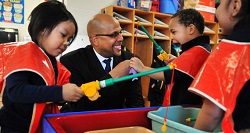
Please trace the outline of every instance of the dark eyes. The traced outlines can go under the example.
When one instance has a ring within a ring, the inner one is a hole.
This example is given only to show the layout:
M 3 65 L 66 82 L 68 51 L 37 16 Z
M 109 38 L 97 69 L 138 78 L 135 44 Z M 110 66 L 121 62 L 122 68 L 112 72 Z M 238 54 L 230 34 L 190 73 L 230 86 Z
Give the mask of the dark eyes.
M 123 32 L 121 31 L 119 32 L 115 32 L 112 34 L 110 34 L 112 38 L 116 38 L 118 36 Z
M 118 36 L 122 33 L 122 29 L 121 31 L 112 33 L 113 34 L 96 34 L 96 36 L 108 36 L 112 38 L 116 38 Z
M 69 37 L 67 41 L 70 45 L 72 42 L 73 38 L 71 37 L 70 38 Z M 61 34 L 64 39 L 67 35 L 63 33 L 61 33 Z
M 66 35 L 62 33 L 61 32 L 62 37 L 66 37 Z
M 175 31 L 171 31 L 172 35 L 173 34 L 177 33 Z

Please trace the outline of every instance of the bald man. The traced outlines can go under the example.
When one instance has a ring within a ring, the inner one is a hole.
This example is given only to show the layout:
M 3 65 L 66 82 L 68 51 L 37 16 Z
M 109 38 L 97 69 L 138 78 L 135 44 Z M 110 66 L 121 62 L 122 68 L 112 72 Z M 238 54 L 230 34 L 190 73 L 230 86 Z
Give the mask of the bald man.
M 97 80 L 99 81 L 111 78 L 116 78 L 128 75 L 130 69 L 129 65 L 129 61 L 133 56 L 133 54 L 127 51 L 122 50 L 122 46 L 123 38 L 121 34 L 121 28 L 119 22 L 114 18 L 106 14 L 97 14 L 88 22 L 87 29 L 88 34 L 91 45 L 86 46 L 85 48 L 81 48 L 66 54 L 60 58 L 61 63 L 71 72 L 70 82 L 81 86 L 82 84 Z M 133 81 L 131 80 L 120 82 L 112 86 L 104 88 L 99 91 L 101 97 L 95 101 L 91 101 L 86 97 L 81 98 L 79 101 L 75 102 L 67 103 L 62 107 L 61 112 L 80 111 L 100 110 L 109 109 L 131 108 L 138 107 L 144 107 L 144 101 L 142 96 L 141 79 Z M 106 65 L 103 61 L 107 59 L 111 59 L 110 66 L 112 71 L 106 72 L 105 69 Z

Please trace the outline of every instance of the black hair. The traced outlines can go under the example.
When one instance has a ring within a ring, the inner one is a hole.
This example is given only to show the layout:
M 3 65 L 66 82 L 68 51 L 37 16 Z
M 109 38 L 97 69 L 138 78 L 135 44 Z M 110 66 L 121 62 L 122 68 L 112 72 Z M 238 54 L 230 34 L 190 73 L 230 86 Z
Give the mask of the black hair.
M 30 22 L 28 27 L 28 31 L 31 37 L 32 41 L 38 44 L 38 39 L 40 32 L 44 31 L 45 29 L 50 34 L 55 27 L 60 23 L 66 21 L 70 21 L 74 23 L 75 27 L 75 32 L 72 38 L 69 43 L 70 44 L 72 43 L 76 36 L 78 31 L 78 27 L 75 19 L 71 13 L 67 10 L 65 5 L 62 3 L 58 1 L 47 1 L 49 2 L 44 2 L 40 4 L 36 7 L 34 8 L 29 17 Z
M 201 35 L 202 33 L 203 35 L 205 24 L 203 16 L 196 10 L 194 9 L 189 8 L 191 9 L 183 9 L 174 14 L 171 18 L 179 17 L 179 21 L 178 21 L 179 23 L 185 25 L 183 26 L 187 27 L 191 24 L 195 25 L 195 26 Z

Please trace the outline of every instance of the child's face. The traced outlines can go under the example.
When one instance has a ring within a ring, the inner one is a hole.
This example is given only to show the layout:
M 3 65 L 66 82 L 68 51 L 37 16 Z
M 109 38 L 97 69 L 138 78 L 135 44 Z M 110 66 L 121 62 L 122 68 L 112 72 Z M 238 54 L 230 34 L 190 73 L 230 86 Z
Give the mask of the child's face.
M 186 27 L 178 22 L 179 21 L 179 17 L 174 17 L 176 18 L 172 18 L 170 21 L 169 26 L 170 31 L 172 35 L 172 37 L 173 43 L 182 45 L 183 44 L 190 40 L 188 37 L 189 37 L 188 27 Z
M 51 32 L 49 35 L 46 31 L 46 30 L 41 33 L 39 44 L 39 46 L 45 50 L 48 54 L 55 57 L 62 53 L 67 49 L 69 42 L 74 34 L 75 32 L 75 25 L 70 21 L 66 21 L 59 23 Z
M 220 0 L 220 4 L 217 8 L 216 12 L 216 16 L 222 29 L 223 29 L 223 34 L 229 34 L 232 32 L 234 25 L 238 22 L 234 17 L 233 19 L 234 15 L 233 14 L 234 4 L 233 0 L 229 3 L 228 4 L 229 0 Z

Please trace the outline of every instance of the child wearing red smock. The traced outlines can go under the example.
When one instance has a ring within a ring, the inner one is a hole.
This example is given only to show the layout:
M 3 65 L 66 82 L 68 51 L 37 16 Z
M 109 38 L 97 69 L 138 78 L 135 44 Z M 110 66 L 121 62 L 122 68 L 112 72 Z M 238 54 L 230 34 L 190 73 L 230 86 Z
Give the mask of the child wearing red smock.
M 48 2 L 44 2 L 40 4 L 31 12 L 28 30 L 32 40 L 31 42 L 17 42 L 0 44 L 0 93 L 1 91 L 3 105 L 0 110 L 0 123 L 1 133 L 28 133 L 37 133 L 41 132 L 41 118 L 43 114 L 50 113 L 55 113 L 59 112 L 57 104 L 63 103 L 65 101 L 70 101 L 75 102 L 81 98 L 84 94 L 77 85 L 69 83 L 69 79 L 70 73 L 62 64 L 57 61 L 55 57 L 62 53 L 67 47 L 74 40 L 77 33 L 77 23 L 72 15 L 61 2 L 55 1 L 50 1 Z
M 250 57 L 250 10 L 249 12 L 250 2 L 247 0 L 242 0 L 232 1 L 222 0 L 216 12 L 216 15 L 224 32 L 230 34 L 227 38 L 222 40 L 216 49 L 213 50 L 213 51 L 188 90 L 204 97 L 204 103 L 197 117 L 197 120 L 194 127 L 198 129 L 211 132 L 216 128 L 222 119 L 222 128 L 225 133 L 242 132 L 249 131 L 250 127 L 250 99 L 249 101 L 250 93 Z

